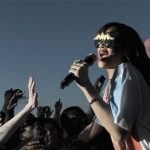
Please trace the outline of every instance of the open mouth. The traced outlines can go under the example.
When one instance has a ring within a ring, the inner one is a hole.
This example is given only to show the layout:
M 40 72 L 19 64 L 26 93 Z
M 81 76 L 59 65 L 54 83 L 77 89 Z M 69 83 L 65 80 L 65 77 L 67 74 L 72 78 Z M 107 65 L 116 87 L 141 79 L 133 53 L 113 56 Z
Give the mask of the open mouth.
M 100 60 L 103 60 L 108 57 L 108 53 L 104 51 L 103 52 L 99 52 L 99 54 L 98 55 Z

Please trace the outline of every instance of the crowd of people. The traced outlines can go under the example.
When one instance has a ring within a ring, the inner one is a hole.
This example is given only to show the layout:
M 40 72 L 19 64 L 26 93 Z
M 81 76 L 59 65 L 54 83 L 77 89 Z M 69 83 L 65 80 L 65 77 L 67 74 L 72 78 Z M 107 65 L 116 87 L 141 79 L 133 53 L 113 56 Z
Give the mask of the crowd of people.
M 93 113 L 88 113 L 84 112 L 82 108 L 78 106 L 71 106 L 62 110 L 63 103 L 62 105 L 61 99 L 55 102 L 54 110 L 51 109 L 51 106 L 38 106 L 38 99 L 37 94 L 35 88 L 35 82 L 32 76 L 29 80 L 29 98 L 28 103 L 25 107 L 26 111 L 22 112 L 23 110 L 17 114 L 15 114 L 15 109 L 17 105 L 19 99 L 23 97 L 24 92 L 19 89 L 10 89 L 5 91 L 4 96 L 4 104 L 0 113 L 0 139 L 1 137 L 0 144 L 0 149 L 3 150 L 63 150 L 77 150 L 84 149 L 95 150 L 100 148 L 104 149 L 113 148 L 108 132 L 104 131 L 103 135 L 99 136 L 103 142 L 99 143 L 98 137 L 97 135 L 97 140 L 92 140 L 89 143 L 85 142 L 79 138 L 80 133 L 91 123 L 93 122 L 94 118 Z M 96 86 L 99 91 L 101 87 L 98 86 L 99 82 L 99 77 L 95 84 L 95 88 Z M 33 108 L 37 110 L 36 113 L 32 113 Z
M 61 111 L 63 105 L 60 98 L 55 104 L 54 111 L 52 110 L 50 106 L 38 106 L 38 95 L 36 91 L 34 78 L 30 76 L 28 84 L 29 95 L 28 102 L 21 111 L 14 115 L 14 110 L 17 105 L 18 99 L 22 97 L 24 93 L 21 89 L 13 89 L 7 90 L 4 94 L 4 103 L 0 115 L 0 149 L 3 150 L 70 150 L 78 150 L 82 149 L 91 150 L 150 150 L 150 116 L 149 118 L 150 110 L 150 73 L 147 71 L 150 66 L 150 60 L 147 55 L 144 44 L 136 31 L 128 25 L 116 22 L 110 22 L 101 27 L 95 35 L 94 42 L 98 55 L 98 67 L 105 70 L 108 74 L 106 87 L 101 93 L 100 78 L 96 81 L 94 85 L 91 83 L 88 72 L 89 72 L 89 64 L 82 60 L 75 60 L 68 72 L 74 74 L 76 83 L 83 93 L 89 103 L 90 110 L 88 113 L 78 106 L 71 106 Z M 31 112 L 35 109 L 37 109 L 36 115 Z

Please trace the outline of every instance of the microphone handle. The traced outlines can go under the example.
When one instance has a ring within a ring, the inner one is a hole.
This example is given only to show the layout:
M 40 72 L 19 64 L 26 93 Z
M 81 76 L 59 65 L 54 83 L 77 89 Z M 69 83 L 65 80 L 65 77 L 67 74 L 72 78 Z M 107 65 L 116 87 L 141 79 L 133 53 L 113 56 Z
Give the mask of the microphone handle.
M 63 89 L 64 89 L 64 87 L 69 85 L 72 81 L 74 81 L 76 77 L 75 76 L 73 73 L 69 73 L 61 83 L 60 88 Z
M 63 79 L 60 85 L 60 88 L 63 89 L 67 86 L 73 81 L 76 79 L 75 75 L 72 73 L 71 73 L 67 75 L 64 80 Z M 91 55 L 86 56 L 83 60 L 83 62 L 86 62 L 89 66 L 93 64 L 97 58 L 95 54 L 93 53 L 89 54 Z

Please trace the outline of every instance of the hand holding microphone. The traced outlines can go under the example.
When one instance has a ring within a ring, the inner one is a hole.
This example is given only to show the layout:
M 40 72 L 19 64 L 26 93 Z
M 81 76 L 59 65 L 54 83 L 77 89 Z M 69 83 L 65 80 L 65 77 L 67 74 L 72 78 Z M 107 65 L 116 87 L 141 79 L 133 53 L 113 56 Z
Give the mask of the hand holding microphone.
M 69 73 L 60 84 L 60 88 L 63 89 L 76 79 L 75 75 L 73 73 Z M 82 61 L 86 63 L 90 66 L 91 65 L 93 65 L 97 58 L 95 54 L 93 53 L 90 54 L 83 59 Z

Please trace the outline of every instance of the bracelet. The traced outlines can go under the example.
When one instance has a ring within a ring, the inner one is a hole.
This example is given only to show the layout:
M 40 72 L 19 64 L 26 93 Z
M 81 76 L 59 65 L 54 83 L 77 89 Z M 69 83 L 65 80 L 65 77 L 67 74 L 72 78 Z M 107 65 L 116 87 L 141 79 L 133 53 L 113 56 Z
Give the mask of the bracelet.
M 95 102 L 99 100 L 99 98 L 101 97 L 97 96 L 93 98 L 89 104 L 91 105 Z

